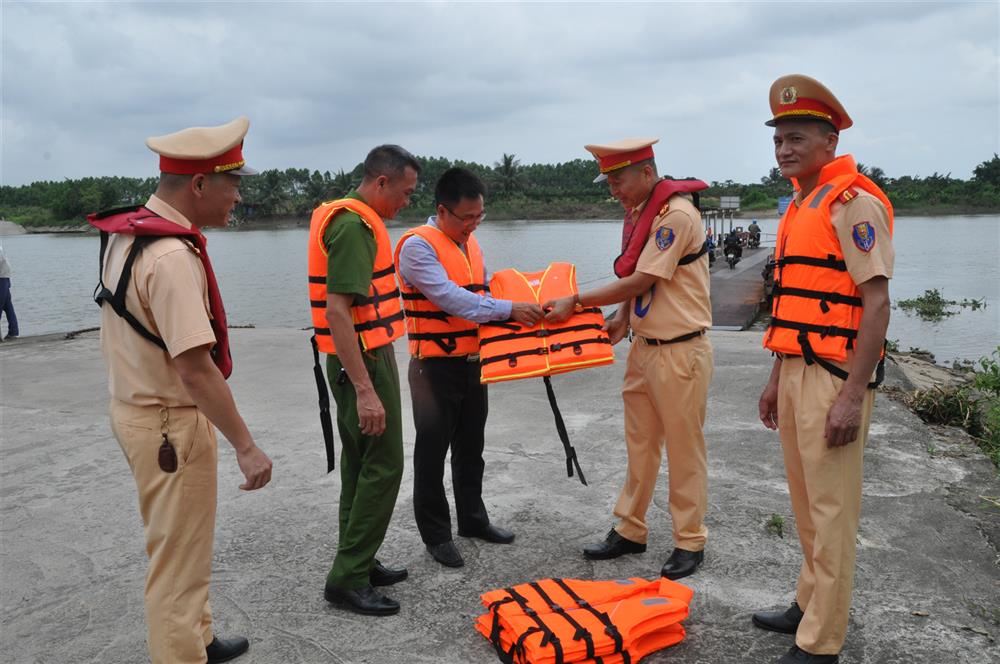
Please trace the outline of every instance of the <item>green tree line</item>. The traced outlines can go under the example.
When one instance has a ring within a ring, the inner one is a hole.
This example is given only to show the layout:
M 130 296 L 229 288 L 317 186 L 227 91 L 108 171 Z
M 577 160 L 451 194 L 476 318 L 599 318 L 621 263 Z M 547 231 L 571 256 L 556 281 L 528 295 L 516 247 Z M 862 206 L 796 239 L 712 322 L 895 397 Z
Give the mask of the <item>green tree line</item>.
M 450 160 L 443 157 L 418 157 L 423 171 L 405 219 L 416 219 L 433 212 L 433 184 L 448 167 L 463 166 L 478 174 L 489 186 L 487 206 L 493 218 L 587 218 L 615 216 L 620 208 L 609 197 L 607 185 L 591 183 L 597 170 L 592 160 L 579 159 L 557 164 L 521 164 L 514 154 L 504 154 L 492 165 Z M 0 218 L 29 226 L 76 225 L 83 223 L 85 215 L 94 211 L 144 202 L 155 189 L 157 178 L 90 177 L 72 180 L 35 182 L 21 186 L 0 186 Z M 270 221 L 288 219 L 307 220 L 312 209 L 321 202 L 340 197 L 359 184 L 363 170 L 360 163 L 349 172 L 312 171 L 302 168 L 272 169 L 244 179 L 241 189 L 242 201 L 235 214 L 239 221 L 265 225 Z M 972 179 L 964 180 L 945 175 L 888 177 L 881 168 L 859 164 L 859 168 L 884 189 L 898 211 L 1000 212 L 1000 156 L 996 155 L 975 167 Z M 749 211 L 775 209 L 778 197 L 791 194 L 791 186 L 775 167 L 757 183 L 713 182 L 702 198 L 703 207 L 717 204 L 719 196 L 741 196 L 741 208 Z M 689 174 L 671 173 L 671 177 L 685 177 Z

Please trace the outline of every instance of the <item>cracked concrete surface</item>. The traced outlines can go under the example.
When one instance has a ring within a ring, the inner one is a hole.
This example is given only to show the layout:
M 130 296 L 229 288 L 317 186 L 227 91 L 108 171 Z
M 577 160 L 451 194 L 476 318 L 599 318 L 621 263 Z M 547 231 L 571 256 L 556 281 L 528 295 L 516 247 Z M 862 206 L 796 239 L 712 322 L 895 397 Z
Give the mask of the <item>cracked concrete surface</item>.
M 505 547 L 456 538 L 467 564 L 462 570 L 443 569 L 425 553 L 413 524 L 411 462 L 413 431 L 406 385 L 403 397 L 407 472 L 380 559 L 410 568 L 410 580 L 387 590 L 404 605 L 400 616 L 368 619 L 331 608 L 322 598 L 322 585 L 334 553 L 339 477 L 327 474 L 316 410 L 307 333 L 286 329 L 232 330 L 236 370 L 230 384 L 252 432 L 275 462 L 274 481 L 263 491 L 243 494 L 232 450 L 220 440 L 220 482 L 212 598 L 219 634 L 248 634 L 253 646 L 240 664 L 338 662 L 363 663 L 496 662 L 493 650 L 471 627 L 481 609 L 477 594 L 494 587 L 550 576 L 589 578 L 654 577 L 671 549 L 664 469 L 649 516 L 651 533 L 648 552 L 611 561 L 587 562 L 579 550 L 605 535 L 625 469 L 619 388 L 627 345 L 619 345 L 617 364 L 553 378 L 559 402 L 590 487 L 569 478 L 541 380 L 491 386 L 485 498 L 493 520 L 516 531 L 517 542 Z M 145 566 L 141 525 L 132 477 L 107 424 L 107 391 L 96 332 L 67 340 L 47 338 L 0 345 L 0 660 L 21 663 L 139 663 L 146 658 L 142 590 Z M 879 394 L 865 464 L 865 485 L 852 618 L 842 663 L 1000 662 L 1000 509 L 979 496 L 1000 497 L 998 473 L 960 430 L 925 426 L 901 404 Z M 716 363 L 707 428 L 710 475 L 709 541 L 705 566 L 687 581 L 695 591 L 686 641 L 642 661 L 694 664 L 774 661 L 790 646 L 791 638 L 751 627 L 750 612 L 790 602 L 800 560 L 777 437 L 757 422 L 756 401 L 771 362 L 756 333 L 712 333 Z M 773 513 L 785 518 L 784 538 L 764 529 Z M 397 343 L 398 361 L 405 368 L 405 344 Z

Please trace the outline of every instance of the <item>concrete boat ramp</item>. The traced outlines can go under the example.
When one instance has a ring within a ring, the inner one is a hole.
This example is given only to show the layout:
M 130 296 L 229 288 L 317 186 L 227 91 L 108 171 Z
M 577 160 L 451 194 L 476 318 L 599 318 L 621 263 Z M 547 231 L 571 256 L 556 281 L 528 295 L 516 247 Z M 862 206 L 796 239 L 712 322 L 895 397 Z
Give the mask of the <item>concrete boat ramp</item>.
M 497 661 L 492 649 L 471 625 L 481 610 L 478 593 L 496 587 L 549 576 L 588 578 L 655 577 L 671 548 L 664 470 L 649 517 L 653 529 L 647 553 L 603 562 L 585 561 L 580 548 L 606 534 L 625 467 L 619 390 L 627 344 L 619 345 L 616 364 L 557 377 L 553 380 L 568 428 L 591 486 L 569 479 L 541 380 L 491 386 L 486 498 L 493 520 L 517 532 L 515 544 L 500 546 L 457 538 L 467 566 L 447 571 L 425 554 L 413 523 L 411 494 L 413 433 L 409 412 L 405 413 L 406 476 L 381 559 L 409 569 L 411 579 L 388 590 L 404 606 L 400 616 L 368 619 L 329 607 L 321 591 L 334 552 L 339 477 L 327 474 L 316 411 L 307 333 L 288 329 L 239 329 L 232 333 L 236 370 L 230 383 L 250 428 L 275 462 L 273 483 L 261 492 L 243 493 L 232 451 L 221 443 L 218 518 L 212 597 L 218 632 L 249 635 L 253 645 L 240 664 L 313 663 L 464 663 Z M 146 661 L 142 591 L 145 565 L 142 530 L 132 478 L 108 427 L 106 382 L 96 332 L 69 339 L 30 340 L 0 345 L 0 662 L 129 664 Z M 841 661 L 847 664 L 1000 662 L 1000 574 L 998 570 L 1000 481 L 995 470 L 957 430 L 925 426 L 900 404 L 880 393 L 868 451 L 855 595 L 848 639 Z M 800 561 L 777 438 L 756 420 L 757 398 L 771 362 L 756 333 L 712 332 L 716 363 L 707 428 L 710 474 L 709 540 L 705 566 L 687 581 L 695 592 L 684 643 L 646 658 L 643 663 L 711 664 L 774 661 L 790 646 L 791 638 L 751 627 L 752 610 L 789 603 Z M 774 514 L 784 519 L 783 537 L 765 529 Z M 400 365 L 406 367 L 405 344 L 396 344 Z M 896 368 L 889 382 L 906 385 Z

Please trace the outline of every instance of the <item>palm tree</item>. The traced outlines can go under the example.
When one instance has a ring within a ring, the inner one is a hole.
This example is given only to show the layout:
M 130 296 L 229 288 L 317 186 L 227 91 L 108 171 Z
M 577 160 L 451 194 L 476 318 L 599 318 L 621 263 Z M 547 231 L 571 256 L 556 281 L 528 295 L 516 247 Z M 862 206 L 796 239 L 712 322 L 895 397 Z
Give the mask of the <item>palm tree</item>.
M 504 195 L 509 195 L 518 191 L 524 188 L 524 177 L 522 172 L 523 168 L 514 154 L 509 154 L 503 153 L 501 161 L 494 163 L 493 174 L 493 178 L 497 191 Z

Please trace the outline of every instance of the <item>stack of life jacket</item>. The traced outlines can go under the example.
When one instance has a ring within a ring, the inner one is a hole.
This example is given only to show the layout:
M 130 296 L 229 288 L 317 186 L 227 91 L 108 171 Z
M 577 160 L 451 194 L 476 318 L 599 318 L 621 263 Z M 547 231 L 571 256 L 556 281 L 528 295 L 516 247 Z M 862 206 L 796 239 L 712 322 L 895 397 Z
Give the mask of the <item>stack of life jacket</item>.
M 500 660 L 508 664 L 632 664 L 649 654 L 682 641 L 686 633 L 681 623 L 688 615 L 693 592 L 690 588 L 665 578 L 648 581 L 636 577 L 624 580 L 594 581 L 571 579 L 548 579 L 490 591 L 481 595 L 481 601 L 488 611 L 477 619 L 475 627 L 493 646 Z
M 603 329 L 604 317 L 598 307 L 580 309 L 565 322 L 555 325 L 542 320 L 533 327 L 525 327 L 512 321 L 495 321 L 479 325 L 479 344 L 482 384 L 534 377 L 543 377 L 559 435 L 566 452 L 568 477 L 572 477 L 575 468 L 582 483 L 587 484 L 579 465 L 555 399 L 550 376 L 583 368 L 614 363 L 614 353 L 608 335 Z M 578 294 L 574 264 L 555 262 L 543 271 L 527 273 L 508 268 L 494 274 L 488 287 L 493 297 L 518 302 L 535 302 L 541 305 L 552 299 Z

